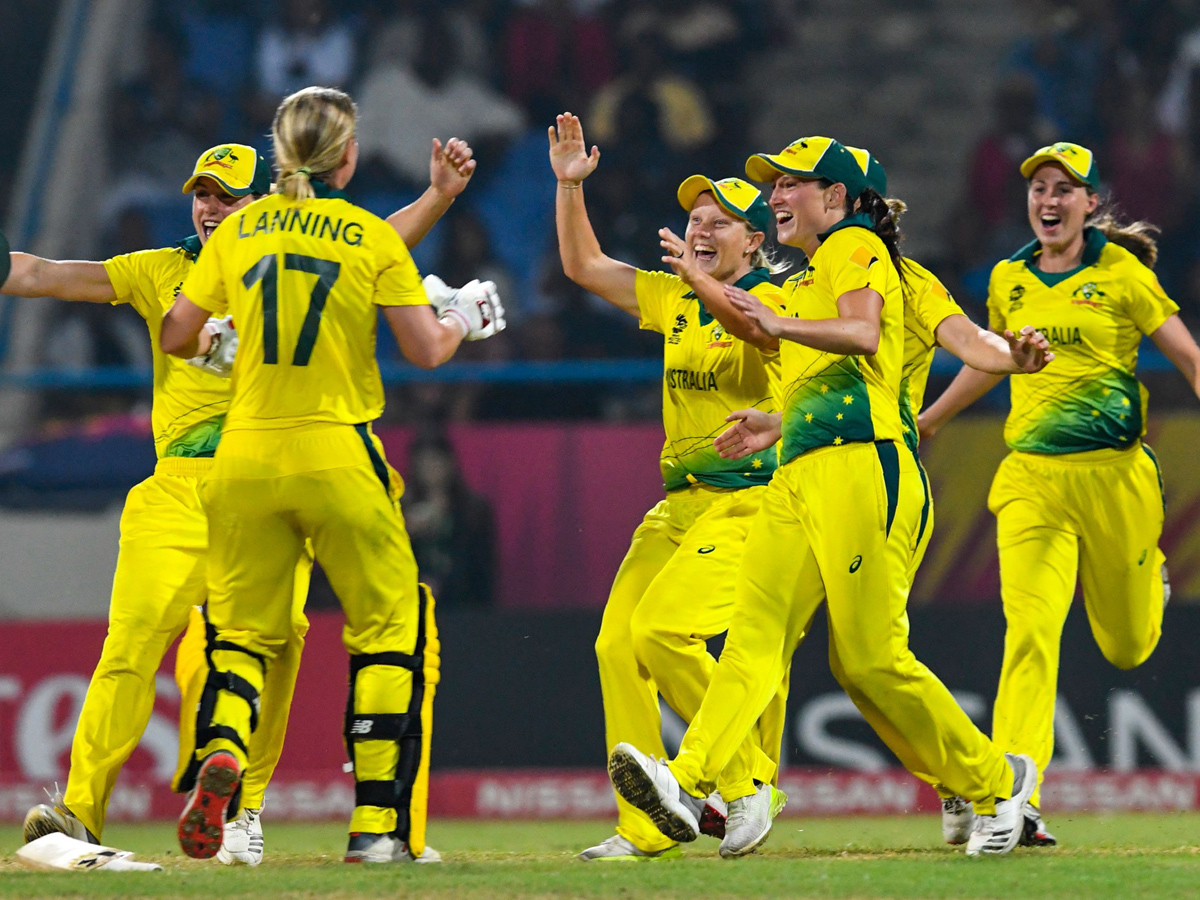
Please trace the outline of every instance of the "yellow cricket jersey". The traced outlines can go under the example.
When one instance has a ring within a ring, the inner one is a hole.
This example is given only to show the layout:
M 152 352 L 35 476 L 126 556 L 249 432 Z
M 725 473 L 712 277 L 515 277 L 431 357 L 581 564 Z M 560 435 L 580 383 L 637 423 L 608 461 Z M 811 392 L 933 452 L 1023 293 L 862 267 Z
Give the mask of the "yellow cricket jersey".
M 407 306 L 428 304 L 419 274 L 401 238 L 386 222 L 349 202 L 343 193 L 315 182 L 318 198 L 298 203 L 274 193 L 229 216 L 211 235 L 207 248 L 181 289 L 189 300 L 216 315 L 231 314 L 240 338 L 232 378 L 233 396 L 224 431 L 272 429 L 319 423 L 356 425 L 376 419 L 385 401 L 375 353 L 377 306 Z
M 659 462 L 665 489 L 671 491 L 699 482 L 719 487 L 736 488 L 767 484 L 777 465 L 777 450 L 773 447 L 739 460 L 723 460 L 712 446 L 714 438 L 729 427 L 725 417 L 733 410 L 752 407 L 774 412 L 771 370 L 778 371 L 778 353 L 766 353 L 726 332 L 686 284 L 675 274 L 637 270 L 635 283 L 641 327 L 664 334 L 663 420 L 666 439 Z M 754 269 L 735 284 L 777 311 L 781 310 L 781 290 L 769 281 L 767 269 Z
M 1057 357 L 1043 372 L 1010 379 L 1011 409 L 1004 436 L 1010 449 L 1034 453 L 1061 454 L 1131 446 L 1145 431 L 1148 394 L 1135 375 L 1140 338 L 1155 331 L 1180 308 L 1164 293 L 1154 273 L 1125 248 L 1108 241 L 1100 231 L 1087 227 L 1082 265 L 1068 273 L 1045 273 L 1033 266 L 1041 246 L 1035 241 L 992 269 L 988 301 L 990 327 L 997 332 L 1032 325 L 1045 335 Z
M 872 356 L 846 356 L 819 351 L 793 341 L 781 340 L 782 385 L 779 403 L 782 413 L 781 465 L 812 449 L 855 442 L 902 439 L 899 393 L 904 355 L 904 303 L 899 276 L 882 241 L 870 230 L 868 217 L 854 214 L 827 232 L 805 270 L 789 278 L 785 285 L 786 315 L 811 320 L 838 318 L 837 300 L 843 293 L 871 287 L 883 297 L 879 350 Z
M 212 457 L 218 443 L 231 395 L 230 381 L 187 364 L 184 360 L 162 353 L 159 340 L 163 316 L 173 303 L 200 252 L 201 244 L 198 237 L 192 236 L 176 247 L 141 251 L 112 257 L 104 264 L 116 296 L 115 304 L 129 303 L 146 321 L 152 342 L 153 370 L 152 428 L 157 457 Z
M 923 404 L 924 395 L 936 346 L 936 329 L 947 317 L 965 314 L 936 276 L 918 263 L 906 258 L 903 264 L 907 288 L 904 292 L 905 309 L 904 322 L 904 352 L 900 392 L 900 406 L 901 426 L 905 442 L 913 451 L 918 447 L 919 438 L 916 420 Z

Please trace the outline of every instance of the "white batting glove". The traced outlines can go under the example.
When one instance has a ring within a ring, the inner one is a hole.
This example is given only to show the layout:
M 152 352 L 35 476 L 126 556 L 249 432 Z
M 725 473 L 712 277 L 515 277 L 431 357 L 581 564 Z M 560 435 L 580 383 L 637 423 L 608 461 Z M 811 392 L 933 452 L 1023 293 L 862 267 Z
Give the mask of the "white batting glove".
M 457 290 L 448 287 L 435 276 L 427 276 L 425 280 L 426 290 L 438 314 L 439 320 L 453 321 L 461 329 L 465 339 L 471 341 L 480 340 L 490 337 L 503 330 L 506 325 L 503 307 L 494 282 L 489 281 L 481 282 L 475 279 Z
M 210 318 L 203 327 L 211 336 L 210 348 L 206 354 L 188 359 L 187 363 L 219 377 L 230 378 L 239 340 L 237 331 L 234 327 L 231 315 L 220 318 Z

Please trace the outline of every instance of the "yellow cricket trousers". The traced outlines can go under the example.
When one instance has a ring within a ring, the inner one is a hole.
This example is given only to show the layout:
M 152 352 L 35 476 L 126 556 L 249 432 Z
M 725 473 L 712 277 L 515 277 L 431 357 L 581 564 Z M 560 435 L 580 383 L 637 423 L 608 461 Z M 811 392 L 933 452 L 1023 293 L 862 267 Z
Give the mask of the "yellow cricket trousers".
M 630 547 L 618 571 L 607 602 L 596 646 L 605 715 L 607 749 L 624 740 L 663 757 L 658 693 L 687 722 L 700 707 L 716 663 L 704 642 L 727 629 L 733 609 L 735 580 L 747 531 L 766 488 L 720 489 L 701 484 L 674 491 L 650 510 L 634 533 Z M 786 682 L 782 683 L 763 717 L 762 734 L 754 730 L 750 769 L 736 782 L 721 781 L 719 788 L 727 801 L 754 793 L 753 778 L 766 782 L 774 779 L 785 716 Z M 617 832 L 645 852 L 656 852 L 672 845 L 645 815 L 617 796 L 619 815 Z M 774 748 L 774 756 L 762 752 L 762 746 Z
M 349 825 L 352 832 L 389 833 L 398 828 L 397 803 L 363 802 L 369 788 L 376 797 L 400 780 L 402 735 L 384 732 L 414 725 L 424 702 L 410 709 L 424 683 L 413 678 L 421 668 L 427 632 L 421 612 L 427 608 L 399 504 L 402 483 L 383 458 L 382 447 L 367 426 L 315 425 L 284 429 L 226 431 L 201 493 L 209 517 L 210 549 L 208 617 L 217 634 L 212 659 L 216 670 L 234 674 L 261 696 L 265 676 L 286 646 L 290 622 L 289 577 L 309 540 L 347 616 L 342 640 L 351 656 L 352 674 L 347 730 L 355 770 L 357 803 Z M 198 748 L 199 759 L 221 748 L 234 754 L 244 768 L 254 709 L 242 696 L 224 689 L 217 694 L 210 724 L 236 733 L 241 743 L 217 736 Z
M 1009 796 L 1013 777 L 1002 752 L 976 728 L 941 682 L 909 651 L 906 611 L 909 578 L 925 503 L 925 490 L 912 452 L 891 441 L 816 449 L 793 460 L 775 472 L 746 541 L 733 620 L 709 690 L 671 768 L 685 790 L 698 796 L 707 792 L 726 765 L 747 766 L 744 738 L 769 700 L 820 603 L 826 600 L 832 652 L 840 662 L 841 677 L 876 709 L 889 730 L 916 754 L 913 766 L 975 802 L 980 813 L 992 812 L 996 796 Z
M 989 495 L 989 507 L 997 518 L 1002 599 L 1007 623 L 1004 658 L 993 716 L 993 739 L 1007 751 L 1030 754 L 1043 773 L 1053 753 L 1055 705 L 1061 633 L 1079 579 L 1093 636 L 1106 658 L 1121 670 L 1136 667 L 1148 658 L 1160 639 L 1163 611 L 1163 554 L 1158 546 L 1164 519 L 1164 501 L 1157 462 L 1149 448 L 1140 444 L 1125 450 L 1100 450 L 1059 456 L 1013 452 L 1000 464 Z
M 206 600 L 206 567 L 209 547 L 207 521 L 199 500 L 199 486 L 214 464 L 211 459 L 166 458 L 159 461 L 154 474 L 130 491 L 122 514 L 120 548 L 110 604 L 108 633 L 84 700 L 72 744 L 70 770 L 63 802 L 98 839 L 102 834 L 108 802 L 121 768 L 141 739 L 153 709 L 156 672 L 172 642 L 188 626 L 190 610 Z M 284 705 L 280 722 L 270 711 L 264 714 L 264 737 L 252 746 L 251 778 L 264 788 L 278 760 L 288 710 Z M 298 566 L 286 582 L 294 587 L 294 625 L 286 641 L 297 665 L 306 623 L 302 611 L 308 585 L 309 566 Z M 181 741 L 186 739 L 195 713 L 196 692 L 189 679 L 181 682 Z M 281 668 L 272 683 L 271 693 L 290 698 L 296 675 L 295 666 Z M 196 622 L 184 642 L 204 644 L 203 622 Z

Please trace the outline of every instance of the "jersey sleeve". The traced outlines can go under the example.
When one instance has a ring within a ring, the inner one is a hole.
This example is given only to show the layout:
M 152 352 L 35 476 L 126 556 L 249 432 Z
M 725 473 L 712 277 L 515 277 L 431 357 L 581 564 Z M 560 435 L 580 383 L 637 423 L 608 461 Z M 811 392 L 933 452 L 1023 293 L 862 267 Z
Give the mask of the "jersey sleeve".
M 381 235 L 380 248 L 377 259 L 380 269 L 372 301 L 376 306 L 414 306 L 429 305 L 429 301 L 423 286 L 422 280 L 409 251 L 398 235 L 390 226 L 383 224 L 378 233 Z
M 682 281 L 672 273 L 649 271 L 638 269 L 635 275 L 635 291 L 639 312 L 640 328 L 666 334 L 673 323 L 675 300 L 680 296 Z
M 835 232 L 826 242 L 830 244 L 823 255 L 831 290 L 835 300 L 848 292 L 866 288 L 874 290 L 882 296 L 887 296 L 888 269 L 886 251 L 869 238 L 871 233 L 862 228 L 852 227 Z
M 1179 312 L 1179 306 L 1166 294 L 1154 272 L 1139 263 L 1137 269 L 1128 280 L 1129 292 L 1126 298 L 1126 311 L 1142 334 L 1149 335 L 1155 331 L 1171 316 Z
M 912 306 L 913 312 L 919 323 L 935 338 L 937 327 L 946 319 L 955 315 L 966 315 L 962 309 L 952 297 L 941 281 L 932 275 L 919 286 L 914 296 Z
M 140 290 L 139 286 L 149 283 L 147 273 L 148 269 L 149 255 L 158 252 L 150 250 L 124 254 L 110 258 L 103 263 L 116 297 L 112 305 L 129 304 L 144 318 L 148 315 L 153 297 Z
M 1000 263 L 993 269 L 989 280 L 987 304 L 988 316 L 988 329 L 1001 335 L 1007 328 L 1007 319 L 1001 303 L 1002 283 L 1001 272 L 1004 264 Z
M 221 234 L 224 221 L 211 236 L 206 247 L 206 252 L 202 252 L 184 282 L 180 291 L 191 302 L 215 316 L 222 316 L 226 314 L 228 300 L 220 266 Z

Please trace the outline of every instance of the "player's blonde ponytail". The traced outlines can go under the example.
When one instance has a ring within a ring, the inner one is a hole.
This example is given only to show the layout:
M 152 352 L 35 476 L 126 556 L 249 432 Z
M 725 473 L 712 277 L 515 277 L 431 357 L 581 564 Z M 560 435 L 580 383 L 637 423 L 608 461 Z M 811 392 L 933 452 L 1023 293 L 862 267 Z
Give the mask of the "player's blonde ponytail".
M 293 200 L 312 199 L 315 195 L 311 181 L 318 180 L 339 168 L 343 162 L 347 145 L 354 138 L 357 115 L 356 105 L 348 95 L 337 89 L 321 87 L 307 87 L 285 98 L 277 109 L 272 126 L 275 159 L 279 169 L 275 191 Z

